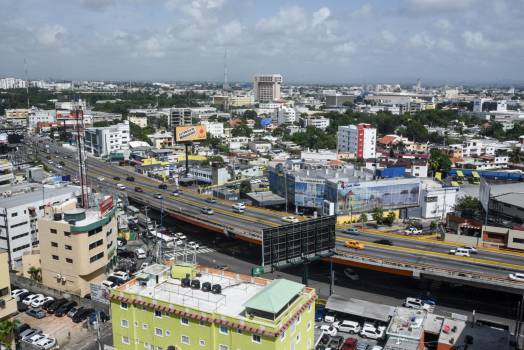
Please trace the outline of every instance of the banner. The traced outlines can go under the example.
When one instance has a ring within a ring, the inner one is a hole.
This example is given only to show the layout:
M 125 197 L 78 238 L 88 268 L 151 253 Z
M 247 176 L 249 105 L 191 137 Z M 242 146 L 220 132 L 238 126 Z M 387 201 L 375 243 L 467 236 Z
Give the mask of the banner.
M 175 128 L 175 142 L 184 142 L 201 140 L 205 140 L 207 137 L 207 131 L 205 125 L 193 125 L 189 126 L 179 126 Z

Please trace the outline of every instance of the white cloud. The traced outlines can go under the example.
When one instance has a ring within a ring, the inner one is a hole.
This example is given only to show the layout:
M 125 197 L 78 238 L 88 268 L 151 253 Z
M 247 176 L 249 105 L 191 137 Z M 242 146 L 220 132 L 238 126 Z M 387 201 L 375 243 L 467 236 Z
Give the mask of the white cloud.
M 451 23 L 446 19 L 442 18 L 433 23 L 433 25 L 434 27 L 439 30 L 446 33 L 449 32 L 452 27 Z
M 407 0 L 406 5 L 409 10 L 420 13 L 424 13 L 430 15 L 439 12 L 441 13 L 446 12 L 452 12 L 469 8 L 476 0 Z
M 366 3 L 366 4 L 363 5 L 358 9 L 354 11 L 353 11 L 351 15 L 354 17 L 363 17 L 368 15 L 371 13 L 372 9 L 371 5 Z
M 240 22 L 236 20 L 234 20 L 222 26 L 219 30 L 217 36 L 219 42 L 227 44 L 241 36 L 244 30 Z
M 464 31 L 462 35 L 464 42 L 466 46 L 467 47 L 471 49 L 480 49 L 485 48 L 489 46 L 489 44 L 484 37 L 482 32 L 476 31 L 477 32 L 468 31 Z
M 259 21 L 256 25 L 256 29 L 261 30 L 259 31 L 270 33 L 279 33 L 286 29 L 289 29 L 293 31 L 303 31 L 307 26 L 307 18 L 303 8 L 296 6 L 280 9 L 278 13 L 274 16 L 269 18 L 264 18 Z
M 66 32 L 65 28 L 57 24 L 52 25 L 47 25 L 40 29 L 37 34 L 37 38 L 40 43 L 44 45 L 49 46 L 57 44 L 62 41 L 64 37 Z
M 437 47 L 445 51 L 455 51 L 456 49 L 454 43 L 446 39 L 439 39 L 437 42 Z
M 356 51 L 356 47 L 354 43 L 349 41 L 346 42 L 341 44 L 334 47 L 333 51 L 338 53 L 345 54 L 351 54 L 355 52 Z
M 165 4 L 168 9 L 175 12 L 180 11 L 184 14 L 188 16 L 192 19 L 200 23 L 204 23 L 207 21 L 212 22 L 215 20 L 210 16 L 213 12 L 222 8 L 226 0 L 167 0 Z
M 148 57 L 158 58 L 165 57 L 166 53 L 164 49 L 165 47 L 161 42 L 159 38 L 155 36 L 152 36 L 148 38 L 139 42 L 137 46 L 138 50 L 138 54 Z
M 114 4 L 116 0 L 80 0 L 80 2 L 81 6 L 94 11 L 103 11 Z
M 423 31 L 412 36 L 409 40 L 409 41 L 410 46 L 417 48 L 422 48 L 429 49 L 433 48 L 435 44 L 435 40 L 430 37 L 427 33 Z
M 326 7 L 323 7 L 313 13 L 312 17 L 312 26 L 315 27 L 323 23 L 330 17 L 331 13 L 330 9 Z
M 389 46 L 394 44 L 397 42 L 397 38 L 396 37 L 393 33 L 388 30 L 382 30 L 380 34 L 381 41 L 387 46 Z

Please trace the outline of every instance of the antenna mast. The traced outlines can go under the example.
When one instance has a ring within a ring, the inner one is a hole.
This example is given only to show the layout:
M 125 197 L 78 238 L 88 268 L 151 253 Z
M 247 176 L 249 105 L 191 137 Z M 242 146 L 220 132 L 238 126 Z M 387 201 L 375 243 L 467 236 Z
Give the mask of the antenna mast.
M 81 189 L 81 207 L 85 209 L 89 207 L 87 182 L 86 163 L 84 140 L 84 120 L 83 111 L 81 107 L 78 103 L 74 103 L 72 112 L 76 121 L 77 142 L 78 154 L 79 178 Z
M 228 83 L 228 75 L 227 56 L 227 48 L 225 48 L 224 55 L 224 75 L 223 90 L 228 91 L 230 90 L 230 87 Z

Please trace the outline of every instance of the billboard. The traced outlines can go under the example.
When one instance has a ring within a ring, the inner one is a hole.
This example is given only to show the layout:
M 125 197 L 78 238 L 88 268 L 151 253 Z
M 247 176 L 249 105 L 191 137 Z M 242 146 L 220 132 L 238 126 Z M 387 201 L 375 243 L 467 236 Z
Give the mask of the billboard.
M 99 203 L 99 207 L 100 215 L 103 216 L 110 210 L 113 208 L 113 198 L 110 196 L 109 196 Z
M 185 142 L 201 140 L 205 140 L 207 137 L 207 131 L 205 125 L 193 125 L 189 126 L 177 126 L 175 129 L 175 142 Z
M 108 288 L 99 284 L 91 283 L 90 284 L 90 291 L 91 299 L 96 302 L 104 304 L 109 304 L 110 292 Z
M 278 267 L 298 264 L 317 259 L 321 257 L 330 256 L 334 253 L 336 237 L 335 236 L 336 216 L 326 216 L 318 218 L 282 226 L 267 228 L 263 230 L 262 249 L 262 264 L 266 272 L 271 271 L 273 267 Z

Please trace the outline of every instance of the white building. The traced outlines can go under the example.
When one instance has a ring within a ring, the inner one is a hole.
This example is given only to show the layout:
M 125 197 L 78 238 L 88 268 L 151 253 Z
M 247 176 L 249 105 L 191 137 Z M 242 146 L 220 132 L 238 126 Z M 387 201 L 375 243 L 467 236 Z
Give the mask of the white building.
M 281 86 L 283 79 L 280 74 L 272 74 L 268 75 L 254 75 L 254 93 L 256 102 L 270 102 L 276 100 L 280 100 L 281 96 Z
M 361 123 L 357 125 L 339 126 L 337 137 L 337 151 L 343 153 L 354 153 L 356 158 L 368 159 L 376 157 L 376 128 L 372 128 L 370 124 Z
M 121 151 L 128 151 L 129 149 L 130 134 L 129 127 L 129 123 L 127 120 L 118 124 L 106 127 L 101 127 L 85 128 L 85 150 L 95 156 L 100 157 L 108 156 L 112 153 L 118 153 Z
M 495 144 L 491 141 L 484 140 L 480 139 L 474 139 L 465 142 L 462 146 L 463 152 L 463 156 L 468 157 L 486 155 L 495 155 L 495 148 L 496 150 Z
M 0 249 L 6 249 L 9 253 L 9 260 L 12 268 L 20 268 L 23 254 L 39 243 L 38 238 L 37 219 L 43 216 L 45 207 L 58 204 L 75 197 L 79 192 L 79 188 L 74 186 L 56 188 L 52 187 L 36 188 L 33 192 L 24 193 L 5 198 L 0 201 Z
M 145 115 L 130 115 L 128 118 L 129 122 L 135 124 L 141 128 L 146 128 L 148 124 L 147 116 Z
M 420 197 L 421 217 L 424 218 L 431 219 L 429 218 L 441 219 L 445 218 L 446 214 L 453 211 L 454 209 L 457 193 L 459 189 L 458 187 L 444 187 L 438 182 L 431 180 L 423 180 L 421 188 Z
M 3 90 L 12 89 L 26 88 L 26 81 L 21 79 L 13 78 L 2 78 L 4 79 L 0 79 L 0 89 L 5 89 Z
M 27 123 L 27 127 L 31 129 L 35 128 L 40 124 L 48 124 L 56 122 L 56 110 L 41 110 L 37 108 L 33 107 L 30 112 L 28 116 Z
M 21 108 L 17 109 L 6 109 L 5 111 L 5 115 L 6 121 L 12 123 L 13 125 L 20 126 L 27 126 L 27 119 L 29 115 L 30 111 L 29 109 Z
M 310 127 L 310 126 L 318 129 L 325 130 L 330 124 L 330 119 L 326 118 L 322 116 L 312 116 L 304 118 L 303 119 L 303 126 L 306 127 Z
M 296 111 L 292 108 L 284 106 L 281 107 L 275 110 L 272 116 L 273 122 L 278 125 L 283 124 L 291 124 L 295 122 L 296 120 Z
M 200 124 L 205 125 L 206 125 L 207 133 L 209 135 L 213 137 L 219 138 L 223 138 L 224 136 L 224 128 L 223 123 L 217 122 L 212 122 L 204 121 Z
M 260 141 L 251 141 L 253 142 L 249 142 L 249 146 L 250 150 L 256 153 L 260 153 L 263 154 L 267 153 L 271 150 L 272 146 L 270 142 Z

